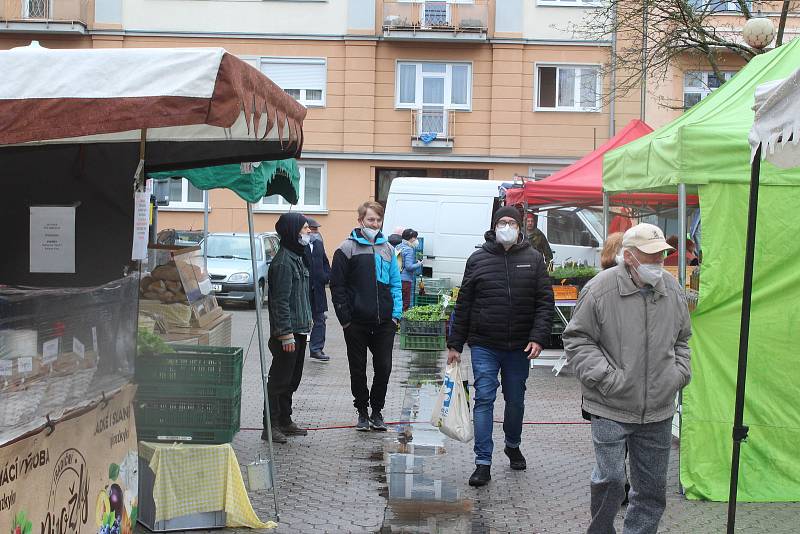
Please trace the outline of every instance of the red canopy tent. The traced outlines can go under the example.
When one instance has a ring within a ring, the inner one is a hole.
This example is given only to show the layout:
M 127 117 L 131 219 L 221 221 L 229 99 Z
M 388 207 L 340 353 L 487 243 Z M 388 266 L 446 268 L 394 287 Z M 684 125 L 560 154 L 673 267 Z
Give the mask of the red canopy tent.
M 610 140 L 577 162 L 542 180 L 526 182 L 523 187 L 507 189 L 505 205 L 527 204 L 529 206 L 599 206 L 603 204 L 602 180 L 603 158 L 605 153 L 647 134 L 654 130 L 641 120 L 633 120 Z M 652 206 L 677 205 L 677 195 L 652 193 L 626 193 L 611 196 L 611 204 L 643 205 Z M 689 205 L 697 205 L 698 200 L 696 196 L 686 198 Z

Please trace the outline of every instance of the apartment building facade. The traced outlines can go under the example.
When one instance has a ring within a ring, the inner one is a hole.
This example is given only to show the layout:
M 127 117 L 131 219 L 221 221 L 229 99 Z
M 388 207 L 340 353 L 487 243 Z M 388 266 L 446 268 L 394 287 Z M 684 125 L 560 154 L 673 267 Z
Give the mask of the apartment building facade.
M 545 176 L 585 155 L 641 112 L 638 92 L 610 102 L 606 97 L 610 81 L 601 68 L 608 60 L 611 43 L 577 41 L 569 27 L 593 7 L 594 0 L 237 0 L 0 0 L 0 48 L 24 46 L 34 37 L 47 47 L 223 47 L 262 71 L 308 108 L 301 172 L 300 204 L 293 208 L 279 198 L 264 198 L 254 211 L 257 231 L 271 231 L 279 214 L 291 208 L 311 215 L 323 224 L 323 233 L 331 243 L 339 242 L 356 223 L 355 206 L 368 199 L 385 200 L 393 177 L 416 176 L 513 180 L 514 176 Z M 202 229 L 203 193 L 184 180 L 170 183 L 171 206 L 160 210 L 159 228 Z M 247 231 L 245 204 L 229 191 L 210 191 L 210 231 Z M 681 100 L 694 89 L 679 70 L 648 94 L 653 126 L 660 126 L 680 112 L 656 105 L 659 90 Z M 703 91 L 716 82 L 705 78 Z

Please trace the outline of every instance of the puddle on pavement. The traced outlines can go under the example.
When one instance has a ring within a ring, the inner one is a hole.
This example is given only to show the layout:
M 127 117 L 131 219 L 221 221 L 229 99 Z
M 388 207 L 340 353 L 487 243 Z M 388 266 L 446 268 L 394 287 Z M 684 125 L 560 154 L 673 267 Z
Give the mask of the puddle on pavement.
M 381 533 L 440 533 L 455 534 L 487 531 L 473 522 L 473 501 L 464 495 L 463 473 L 448 473 L 447 446 L 452 442 L 430 424 L 429 420 L 438 390 L 443 363 L 440 352 L 432 353 L 412 353 L 408 363 L 408 375 L 400 420 L 412 422 L 396 427 L 397 432 L 383 442 L 383 466 L 386 486 L 382 493 L 388 504 Z

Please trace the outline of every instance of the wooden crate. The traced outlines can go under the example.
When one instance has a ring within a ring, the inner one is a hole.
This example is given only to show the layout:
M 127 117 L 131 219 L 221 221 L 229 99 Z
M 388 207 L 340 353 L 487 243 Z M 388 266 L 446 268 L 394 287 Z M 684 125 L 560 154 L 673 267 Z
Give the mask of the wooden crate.
M 555 300 L 576 300 L 578 297 L 578 287 L 573 285 L 553 285 L 552 287 L 554 295 Z

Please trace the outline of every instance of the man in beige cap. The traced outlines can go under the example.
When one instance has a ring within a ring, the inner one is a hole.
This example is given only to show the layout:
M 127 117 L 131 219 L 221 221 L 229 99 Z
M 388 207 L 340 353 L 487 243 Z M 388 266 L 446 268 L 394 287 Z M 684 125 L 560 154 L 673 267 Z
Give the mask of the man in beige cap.
M 582 290 L 571 320 L 563 334 L 566 355 L 582 385 L 584 411 L 591 415 L 591 426 L 596 462 L 591 478 L 591 521 L 587 533 L 615 533 L 614 520 L 624 497 L 626 445 L 630 456 L 630 484 L 629 503 L 624 523 L 624 534 L 655 533 L 666 504 L 666 476 L 671 443 L 671 431 L 677 392 L 689 382 L 691 374 L 689 340 L 692 331 L 684 294 L 676 279 L 662 269 L 665 252 L 672 249 L 659 228 L 649 224 L 638 224 L 625 232 L 617 265 L 598 274 Z

